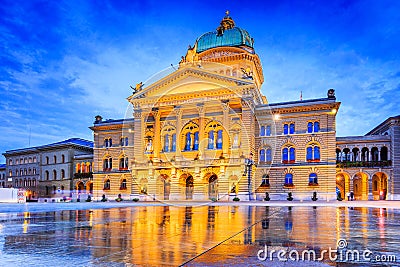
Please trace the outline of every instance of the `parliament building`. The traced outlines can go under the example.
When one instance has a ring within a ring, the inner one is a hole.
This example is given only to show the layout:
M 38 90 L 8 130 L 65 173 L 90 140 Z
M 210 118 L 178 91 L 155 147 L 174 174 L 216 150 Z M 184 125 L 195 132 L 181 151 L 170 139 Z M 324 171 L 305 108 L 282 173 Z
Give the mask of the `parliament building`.
M 227 14 L 215 30 L 201 35 L 182 57 L 178 67 L 155 82 L 138 83 L 127 99 L 133 110 L 132 116 L 123 119 L 105 120 L 98 114 L 91 128 L 94 135 L 92 155 L 80 155 L 70 152 L 72 166 L 66 166 L 71 174 L 58 177 L 61 170 L 57 170 L 47 161 L 40 161 L 33 188 L 28 189 L 36 192 L 39 197 L 60 197 L 59 186 L 72 191 L 75 197 L 89 194 L 96 200 L 106 197 L 112 200 L 120 195 L 123 199 L 158 200 L 234 200 L 263 200 L 268 193 L 271 200 L 285 200 L 290 192 L 295 200 L 310 200 L 315 191 L 319 200 L 335 200 L 339 197 L 345 199 L 350 191 L 359 200 L 400 199 L 400 116 L 389 118 L 364 136 L 336 137 L 336 117 L 340 107 L 333 89 L 326 90 L 326 97 L 270 104 L 260 90 L 264 80 L 262 65 L 254 47 L 254 40 L 247 31 L 236 26 L 234 20 Z M 6 170 L 8 186 L 21 187 L 21 182 L 19 166 L 8 164 L 17 160 L 25 150 L 5 152 L 7 166 Z M 56 162 L 56 151 L 46 149 L 46 156 Z
M 272 199 L 285 199 L 290 191 L 295 199 L 310 199 L 314 191 L 319 199 L 334 200 L 339 193 L 343 199 L 346 192 L 353 191 L 357 199 L 376 198 L 380 191 L 393 195 L 394 186 L 390 191 L 388 177 L 393 177 L 389 156 L 390 144 L 386 137 L 380 135 L 376 138 L 356 138 L 360 144 L 357 156 L 353 155 L 354 139 L 341 138 L 336 144 L 336 116 L 340 106 L 333 89 L 329 90 L 325 98 L 278 103 L 269 103 L 260 90 L 264 80 L 262 67 L 254 46 L 254 40 L 247 31 L 236 26 L 234 21 L 227 13 L 216 30 L 201 35 L 188 50 L 179 63 L 179 68 L 168 75 L 150 84 L 139 83 L 127 99 L 134 109 L 132 118 L 117 120 L 104 120 L 98 115 L 92 127 L 94 134 L 94 189 L 95 199 L 103 195 L 116 197 L 119 193 L 125 198 L 134 196 L 149 200 L 227 200 L 237 197 L 241 200 L 263 199 L 267 192 Z M 386 156 L 376 158 L 375 165 L 350 164 L 346 162 L 372 161 L 375 154 L 373 147 Z M 368 144 L 367 153 L 364 148 Z

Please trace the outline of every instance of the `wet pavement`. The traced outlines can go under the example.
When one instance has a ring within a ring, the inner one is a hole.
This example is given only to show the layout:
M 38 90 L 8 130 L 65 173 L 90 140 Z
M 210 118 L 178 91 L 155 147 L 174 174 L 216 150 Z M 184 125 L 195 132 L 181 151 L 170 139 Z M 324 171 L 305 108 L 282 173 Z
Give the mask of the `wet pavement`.
M 140 205 L 105 203 L 51 203 L 47 204 L 24 205 L 0 204 L 0 266 L 177 266 L 181 265 L 194 266 L 382 266 L 382 262 L 364 261 L 361 254 L 359 262 L 352 257 L 346 262 L 332 262 L 322 250 L 337 249 L 337 240 L 348 243 L 340 252 L 344 256 L 347 250 L 364 252 L 367 248 L 372 252 L 369 258 L 373 258 L 385 256 L 395 262 L 385 262 L 386 266 L 400 266 L 400 209 L 356 207 L 333 207 L 294 205 L 290 207 L 247 206 L 242 203 L 238 206 L 225 205 L 213 206 L 172 206 L 149 203 Z M 296 255 L 306 251 L 315 251 L 317 259 L 323 254 L 320 261 L 296 261 Z M 286 251 L 286 262 L 279 261 L 277 253 L 269 257 L 272 250 L 278 251 L 283 249 Z

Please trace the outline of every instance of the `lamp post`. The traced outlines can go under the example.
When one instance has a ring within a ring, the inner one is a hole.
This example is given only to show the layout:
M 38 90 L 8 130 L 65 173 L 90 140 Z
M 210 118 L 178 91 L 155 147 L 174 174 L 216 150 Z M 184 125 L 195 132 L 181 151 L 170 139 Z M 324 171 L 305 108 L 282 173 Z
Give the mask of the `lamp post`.
M 252 170 L 252 166 L 255 164 L 252 158 L 254 154 L 250 153 L 248 158 L 245 159 L 245 169 L 243 175 L 244 177 L 247 176 L 248 182 L 248 188 L 249 200 L 253 200 L 252 193 L 252 181 L 251 176 Z

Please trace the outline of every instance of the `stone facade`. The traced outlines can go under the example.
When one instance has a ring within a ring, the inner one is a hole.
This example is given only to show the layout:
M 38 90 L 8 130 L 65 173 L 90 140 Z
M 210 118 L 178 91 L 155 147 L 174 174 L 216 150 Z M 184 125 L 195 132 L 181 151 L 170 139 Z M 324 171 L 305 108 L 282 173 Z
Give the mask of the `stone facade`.
M 6 186 L 6 164 L 0 164 L 0 187 L 5 188 Z
M 400 160 L 399 156 L 400 150 L 399 142 L 400 116 L 396 116 L 387 119 L 364 136 L 338 137 L 336 153 L 337 167 L 336 176 L 337 186 L 341 192 L 342 198 L 346 198 L 347 192 L 353 192 L 355 199 L 366 200 L 370 200 L 389 199 L 396 200 L 400 199 L 400 189 L 399 185 L 400 177 Z
M 224 20 L 234 21 L 225 16 L 220 27 L 225 27 L 220 41 L 213 41 L 222 33 L 206 33 L 197 40 L 194 47 L 190 47 L 175 72 L 147 86 L 140 82 L 128 100 L 133 106 L 133 119 L 103 121 L 99 115 L 92 127 L 95 136 L 94 159 L 94 192 L 96 199 L 103 195 L 115 197 L 119 194 L 125 197 L 136 196 L 146 199 L 170 200 L 185 199 L 203 200 L 208 199 L 218 199 L 227 200 L 238 196 L 241 200 L 263 199 L 267 191 L 275 199 L 287 198 L 287 192 L 293 192 L 295 199 L 309 199 L 314 191 L 326 199 L 335 199 L 335 181 L 329 178 L 335 176 L 335 116 L 340 104 L 335 99 L 333 90 L 328 98 L 272 104 L 268 104 L 260 89 L 264 79 L 259 58 L 253 49 L 251 38 L 245 30 L 224 25 Z M 128 136 L 134 145 L 122 146 L 117 141 Z M 294 124 L 296 129 L 292 132 L 284 133 L 284 124 Z M 317 131 L 307 132 L 308 122 L 318 125 Z M 293 159 L 284 159 L 284 154 L 292 156 L 291 148 L 295 149 Z M 312 149 L 311 156 L 316 158 L 307 159 L 307 147 Z M 285 183 L 286 176 L 291 174 L 290 183 Z M 122 157 L 128 163 L 121 167 Z M 269 134 L 265 135 L 267 127 Z
M 74 138 L 56 143 L 35 147 L 7 151 L 3 154 L 6 160 L 7 187 L 24 188 L 27 192 L 27 200 L 38 200 L 38 198 L 57 198 L 70 197 L 75 190 L 74 177 L 75 166 L 74 157 L 78 155 L 85 155 L 89 154 L 89 158 L 92 158 L 93 151 L 92 142 L 86 140 Z

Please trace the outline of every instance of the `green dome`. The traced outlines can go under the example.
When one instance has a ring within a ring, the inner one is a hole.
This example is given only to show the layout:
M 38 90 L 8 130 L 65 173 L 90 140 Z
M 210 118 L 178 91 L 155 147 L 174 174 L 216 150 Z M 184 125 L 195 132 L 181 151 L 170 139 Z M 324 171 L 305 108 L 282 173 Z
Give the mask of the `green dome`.
M 238 27 L 233 27 L 235 28 L 223 30 L 223 34 L 220 34 L 216 31 L 206 33 L 201 36 L 197 39 L 197 47 L 196 52 L 199 53 L 209 49 L 218 47 L 227 46 L 233 47 L 236 46 L 246 46 L 253 49 L 253 40 L 247 31 Z

